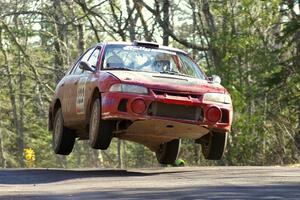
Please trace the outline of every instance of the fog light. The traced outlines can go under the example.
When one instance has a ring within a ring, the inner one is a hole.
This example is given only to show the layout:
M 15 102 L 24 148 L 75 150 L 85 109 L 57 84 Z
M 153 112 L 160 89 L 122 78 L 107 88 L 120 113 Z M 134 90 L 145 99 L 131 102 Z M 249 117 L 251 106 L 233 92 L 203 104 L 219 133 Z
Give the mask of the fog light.
M 144 100 L 140 99 L 138 99 L 134 100 L 131 104 L 131 108 L 133 112 L 137 114 L 141 114 L 145 112 L 146 108 L 146 104 L 145 104 Z
M 222 115 L 221 110 L 217 107 L 210 107 L 206 112 L 206 119 L 211 122 L 215 123 L 219 121 L 220 120 Z

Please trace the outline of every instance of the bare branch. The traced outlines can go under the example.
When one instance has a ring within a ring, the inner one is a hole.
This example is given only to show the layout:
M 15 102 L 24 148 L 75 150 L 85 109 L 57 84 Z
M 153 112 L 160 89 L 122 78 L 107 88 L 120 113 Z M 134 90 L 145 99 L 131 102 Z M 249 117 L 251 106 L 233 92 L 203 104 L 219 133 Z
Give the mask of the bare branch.
M 187 47 L 190 48 L 196 49 L 200 51 L 207 51 L 208 49 L 208 47 L 198 46 L 200 45 L 194 44 L 190 42 L 186 39 L 182 38 L 180 38 L 174 34 L 174 30 L 172 30 L 171 31 L 170 26 L 166 26 L 168 27 L 165 27 L 168 34 L 176 41 L 181 44 L 182 44 Z M 165 26 L 163 20 L 159 17 L 157 17 L 158 14 L 156 10 L 147 5 L 143 0 L 136 0 L 136 2 L 141 4 L 142 5 L 149 11 L 154 15 L 156 16 L 156 19 L 161 27 Z

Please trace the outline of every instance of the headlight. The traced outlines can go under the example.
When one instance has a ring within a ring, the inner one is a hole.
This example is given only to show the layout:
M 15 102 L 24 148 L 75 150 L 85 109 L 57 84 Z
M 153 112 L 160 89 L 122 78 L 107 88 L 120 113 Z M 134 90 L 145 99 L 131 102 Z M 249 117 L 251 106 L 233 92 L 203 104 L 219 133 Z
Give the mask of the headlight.
M 217 102 L 220 103 L 230 104 L 232 103 L 230 95 L 226 94 L 218 93 L 205 93 L 203 99 L 203 101 Z
M 145 87 L 136 85 L 126 84 L 115 84 L 111 86 L 109 91 L 112 92 L 120 92 L 131 93 L 144 94 L 148 94 L 148 89 Z

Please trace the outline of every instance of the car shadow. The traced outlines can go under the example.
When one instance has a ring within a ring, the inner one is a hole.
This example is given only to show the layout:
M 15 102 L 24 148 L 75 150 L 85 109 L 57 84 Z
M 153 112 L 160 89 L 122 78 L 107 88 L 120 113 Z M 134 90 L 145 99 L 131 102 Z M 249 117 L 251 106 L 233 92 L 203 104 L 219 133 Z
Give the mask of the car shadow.
M 0 171 L 0 184 L 35 184 L 48 183 L 81 178 L 102 177 L 118 177 L 150 176 L 160 174 L 165 174 L 180 173 L 183 172 L 179 170 L 175 171 L 159 171 L 149 172 L 133 171 L 129 171 L 121 169 L 89 169 L 85 170 L 59 169 L 4 169 Z

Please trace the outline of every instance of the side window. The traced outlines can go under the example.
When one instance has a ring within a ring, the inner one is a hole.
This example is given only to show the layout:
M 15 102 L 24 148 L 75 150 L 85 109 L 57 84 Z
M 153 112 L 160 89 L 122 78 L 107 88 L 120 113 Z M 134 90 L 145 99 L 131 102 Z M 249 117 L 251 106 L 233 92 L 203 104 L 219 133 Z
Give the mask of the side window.
M 100 54 L 100 49 L 99 48 L 95 49 L 95 50 L 90 57 L 89 56 L 88 62 L 91 66 L 95 68 L 97 64 L 98 60 L 99 52 Z
M 78 75 L 83 73 L 83 70 L 79 68 L 79 62 L 81 61 L 85 61 L 87 62 L 91 55 L 91 54 L 95 48 L 92 48 L 86 52 L 83 56 L 77 63 L 74 69 L 71 74 L 73 74 Z

